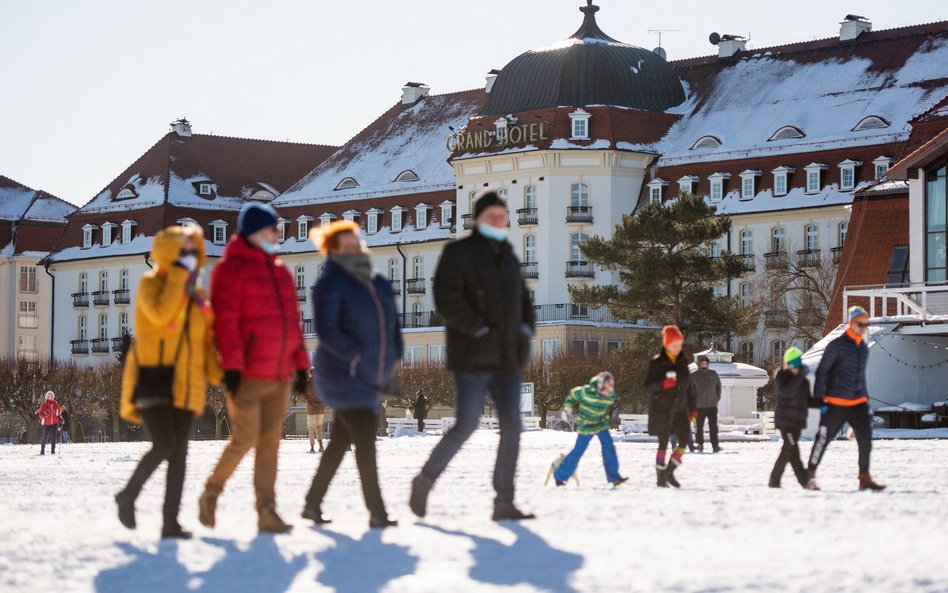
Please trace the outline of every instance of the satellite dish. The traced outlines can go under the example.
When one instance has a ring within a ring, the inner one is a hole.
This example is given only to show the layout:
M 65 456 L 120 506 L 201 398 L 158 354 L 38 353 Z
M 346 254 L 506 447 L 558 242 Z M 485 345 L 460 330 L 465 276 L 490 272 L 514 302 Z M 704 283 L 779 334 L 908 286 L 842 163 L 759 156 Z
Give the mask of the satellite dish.
M 709 37 L 709 42 L 713 45 L 718 45 L 718 44 L 721 40 L 721 36 L 716 32 L 712 32 Z
M 653 49 L 653 53 L 654 53 L 659 56 L 663 59 L 667 59 L 667 52 L 660 46 Z

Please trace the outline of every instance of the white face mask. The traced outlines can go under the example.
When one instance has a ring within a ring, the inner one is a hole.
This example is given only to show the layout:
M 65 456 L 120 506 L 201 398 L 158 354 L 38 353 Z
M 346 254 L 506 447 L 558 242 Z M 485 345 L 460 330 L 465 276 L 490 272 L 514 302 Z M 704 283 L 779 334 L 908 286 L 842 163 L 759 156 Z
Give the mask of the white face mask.
M 198 258 L 194 255 L 187 255 L 179 257 L 178 262 L 181 265 L 186 268 L 189 272 L 193 272 L 196 268 L 198 263 Z
M 260 240 L 258 247 L 268 255 L 273 255 L 277 253 L 280 247 L 266 240 Z
M 483 236 L 489 239 L 502 242 L 508 237 L 508 230 L 505 228 L 499 228 L 483 223 L 477 223 L 477 231 Z

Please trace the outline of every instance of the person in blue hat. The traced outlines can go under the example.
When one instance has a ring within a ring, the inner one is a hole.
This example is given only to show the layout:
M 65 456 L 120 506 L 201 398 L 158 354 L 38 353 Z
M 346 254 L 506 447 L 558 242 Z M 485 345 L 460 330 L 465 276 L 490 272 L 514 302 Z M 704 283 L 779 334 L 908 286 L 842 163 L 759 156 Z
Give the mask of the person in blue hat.
M 810 383 L 807 377 L 808 370 L 802 362 L 803 352 L 795 347 L 791 347 L 784 353 L 782 369 L 775 376 L 776 404 L 774 420 L 775 427 L 780 431 L 783 446 L 770 475 L 769 486 L 778 489 L 781 485 L 781 479 L 787 464 L 789 463 L 799 484 L 805 488 L 808 480 L 807 472 L 801 459 L 799 448 L 799 439 L 802 431 L 806 426 L 809 407 L 820 407 L 821 401 L 812 397 Z

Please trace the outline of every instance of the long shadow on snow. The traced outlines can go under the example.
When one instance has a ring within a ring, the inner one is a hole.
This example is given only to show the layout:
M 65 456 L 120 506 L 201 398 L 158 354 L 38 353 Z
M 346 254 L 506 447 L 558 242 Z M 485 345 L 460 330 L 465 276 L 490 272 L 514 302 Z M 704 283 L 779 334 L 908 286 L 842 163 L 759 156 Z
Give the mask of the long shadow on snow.
M 354 591 L 361 593 L 373 593 L 381 591 L 390 582 L 403 576 L 414 574 L 418 563 L 417 557 L 411 554 L 407 547 L 381 542 L 382 530 L 370 529 L 358 540 L 337 532 L 319 528 L 318 532 L 334 540 L 335 545 L 316 554 L 316 558 L 324 567 L 317 577 L 317 581 L 332 588 L 339 593 L 350 593 Z
M 507 586 L 526 584 L 537 588 L 559 593 L 577 593 L 575 588 L 569 583 L 570 576 L 583 566 L 583 556 L 554 548 L 538 535 L 517 523 L 497 523 L 515 534 L 516 539 L 510 546 L 493 539 L 474 535 L 461 531 L 448 530 L 428 523 L 417 523 L 440 533 L 470 538 L 476 546 L 471 553 L 475 563 L 470 570 L 470 577 L 482 583 Z
M 94 580 L 95 592 L 100 593 L 199 593 L 233 593 L 238 590 L 278 593 L 287 590 L 297 574 L 307 565 L 306 557 L 298 556 L 286 561 L 277 547 L 272 536 L 263 535 L 255 538 L 246 550 L 242 550 L 232 541 L 204 538 L 203 542 L 222 548 L 226 554 L 207 571 L 191 573 L 178 560 L 178 541 L 160 542 L 157 555 L 125 542 L 115 544 L 119 549 L 133 557 L 131 562 L 100 573 Z

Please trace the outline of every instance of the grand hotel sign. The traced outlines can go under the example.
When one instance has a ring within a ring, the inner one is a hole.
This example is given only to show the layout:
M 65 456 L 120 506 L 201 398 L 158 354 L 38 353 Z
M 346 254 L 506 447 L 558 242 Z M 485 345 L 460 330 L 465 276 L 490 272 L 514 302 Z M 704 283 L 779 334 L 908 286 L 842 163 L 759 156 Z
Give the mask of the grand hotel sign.
M 503 127 L 494 131 L 486 130 L 461 132 L 448 136 L 445 141 L 446 147 L 450 152 L 513 147 L 548 140 L 546 123 L 540 122 Z

